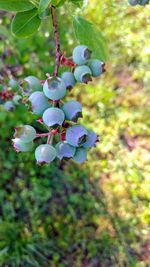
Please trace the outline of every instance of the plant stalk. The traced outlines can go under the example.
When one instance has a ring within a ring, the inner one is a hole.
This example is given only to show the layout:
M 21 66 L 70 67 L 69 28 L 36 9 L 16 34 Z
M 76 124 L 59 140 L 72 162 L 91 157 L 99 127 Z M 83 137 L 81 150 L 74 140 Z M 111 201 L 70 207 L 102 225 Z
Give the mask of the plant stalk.
M 56 12 L 56 8 L 52 6 L 51 9 L 52 20 L 54 33 L 55 49 L 55 62 L 54 75 L 55 77 L 58 76 L 58 72 L 60 64 L 61 53 L 60 48 L 59 34 L 58 29 L 57 16 Z

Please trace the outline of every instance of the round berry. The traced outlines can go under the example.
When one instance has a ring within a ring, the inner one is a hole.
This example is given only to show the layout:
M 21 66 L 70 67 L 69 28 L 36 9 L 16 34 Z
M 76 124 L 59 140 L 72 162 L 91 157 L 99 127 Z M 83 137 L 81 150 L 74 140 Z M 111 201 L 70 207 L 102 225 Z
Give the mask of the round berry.
M 86 64 L 88 60 L 89 60 L 91 56 L 91 52 L 88 48 L 88 47 L 84 45 L 80 45 L 76 47 L 73 51 L 73 60 L 76 64 L 81 65 L 82 65 Z
M 42 86 L 38 78 L 37 78 L 33 76 L 29 76 L 25 78 L 24 79 L 22 83 L 21 82 L 21 87 L 23 91 L 23 93 L 27 95 L 35 91 L 40 91 L 42 90 Z
M 137 5 L 139 2 L 139 0 L 128 0 L 129 4 L 133 6 Z
M 83 162 L 87 160 L 87 150 L 84 148 L 77 148 L 75 155 L 73 156 L 73 160 L 77 162 L 78 163 L 82 164 Z
M 60 126 L 63 124 L 65 117 L 64 113 L 61 109 L 53 107 L 50 107 L 52 108 L 48 108 L 47 111 L 46 109 L 43 115 L 43 121 L 46 125 L 50 127 L 55 126 L 61 125 Z
M 15 133 L 14 137 L 17 138 L 18 138 L 25 143 L 26 143 L 30 142 L 34 140 L 36 136 L 36 132 L 34 128 L 32 126 L 28 125 L 23 125 L 25 126 L 20 126 L 15 129 Z
M 63 79 L 56 77 L 52 77 L 54 78 L 50 78 L 45 81 L 43 88 L 44 94 L 50 99 L 54 101 L 62 99 L 65 96 L 66 92 L 66 86 L 64 81 L 63 80 Z
M 79 117 L 82 117 L 82 105 L 77 101 L 70 101 L 66 103 L 62 106 L 62 110 L 63 110 L 65 114 L 65 118 L 68 120 L 76 122 Z
M 13 143 L 13 146 L 17 153 L 18 152 L 25 152 L 32 151 L 33 147 L 33 142 L 24 143 L 26 142 L 24 142 L 20 139 L 18 138 L 14 138 L 16 139 L 12 139 Z
M 104 69 L 104 63 L 102 61 L 95 59 L 94 60 L 90 60 L 88 64 L 88 65 L 92 72 L 92 76 L 94 77 L 98 77 L 99 76 L 103 73 Z
M 4 106 L 4 109 L 8 111 L 13 111 L 14 107 L 14 103 L 11 101 L 6 101 L 3 106 Z
M 86 141 L 83 145 L 84 148 L 90 148 L 95 146 L 98 139 L 98 137 L 95 132 L 94 132 L 90 130 L 88 130 L 87 140 Z
M 48 144 L 43 144 L 41 145 L 40 145 L 36 148 L 35 153 L 35 157 L 37 162 L 40 163 L 49 163 L 53 161 L 56 157 L 56 151 L 54 147 Z
M 67 143 L 73 146 L 77 147 L 82 145 L 86 142 L 88 133 L 86 129 L 83 126 L 79 125 L 75 125 L 67 129 L 66 134 L 66 139 Z
M 16 95 L 13 97 L 13 101 L 15 105 L 19 105 L 21 102 L 22 97 L 20 95 Z
M 47 98 L 45 96 L 43 92 L 37 91 L 33 93 L 32 93 L 29 98 L 30 104 L 31 102 L 31 107 L 34 114 L 37 114 L 42 115 L 45 110 L 49 107 L 50 107 L 50 105 Z
M 13 79 L 10 79 L 9 82 L 9 87 L 11 87 L 14 91 L 15 89 L 15 91 L 19 89 L 19 85 L 17 81 Z
M 144 6 L 149 3 L 149 0 L 139 0 L 139 5 Z
M 61 77 L 64 81 L 67 89 L 70 90 L 74 87 L 76 82 L 75 79 L 75 78 L 72 72 L 64 72 Z
M 87 84 L 88 82 L 92 80 L 91 77 L 92 73 L 90 68 L 88 66 L 84 65 L 83 66 L 79 66 L 75 68 L 74 74 L 75 78 L 78 82 Z
M 76 148 L 72 146 L 65 142 L 59 142 L 56 146 L 57 157 L 61 160 L 64 158 L 70 158 L 74 156 L 76 149 Z

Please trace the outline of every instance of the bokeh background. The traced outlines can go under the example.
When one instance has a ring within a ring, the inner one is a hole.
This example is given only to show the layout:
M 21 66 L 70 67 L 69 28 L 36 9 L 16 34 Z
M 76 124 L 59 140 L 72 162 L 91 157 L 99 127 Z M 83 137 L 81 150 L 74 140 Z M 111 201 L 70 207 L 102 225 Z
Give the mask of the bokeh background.
M 101 78 L 86 86 L 76 86 L 67 98 L 75 98 L 83 103 L 83 125 L 98 132 L 101 141 L 96 147 L 90 151 L 87 163 L 79 165 L 68 161 L 62 164 L 57 162 L 50 165 L 40 167 L 35 164 L 34 153 L 18 154 L 13 151 L 11 140 L 16 125 L 23 124 L 30 124 L 38 128 L 33 115 L 22 105 L 16 108 L 14 112 L 8 112 L 0 107 L 0 267 L 109 267 L 118 266 L 141 267 L 150 266 L 150 204 L 149 200 L 150 184 L 150 101 L 149 97 L 150 87 L 150 7 L 130 7 L 126 1 L 108 0 L 103 1 L 91 0 L 86 8 L 81 12 L 86 18 L 95 23 L 106 38 L 109 54 L 106 67 L 107 71 Z M 52 71 L 54 59 L 54 46 L 51 22 L 46 20 L 39 32 L 31 38 L 19 40 L 12 36 L 10 32 L 11 15 L 5 12 L 0 12 L 0 71 L 7 83 L 10 72 L 18 79 L 33 74 L 41 79 L 45 79 L 45 73 Z M 72 6 L 59 9 L 61 43 L 62 49 L 69 55 L 77 43 L 74 35 L 70 14 L 72 14 Z M 77 9 L 76 13 L 81 14 Z

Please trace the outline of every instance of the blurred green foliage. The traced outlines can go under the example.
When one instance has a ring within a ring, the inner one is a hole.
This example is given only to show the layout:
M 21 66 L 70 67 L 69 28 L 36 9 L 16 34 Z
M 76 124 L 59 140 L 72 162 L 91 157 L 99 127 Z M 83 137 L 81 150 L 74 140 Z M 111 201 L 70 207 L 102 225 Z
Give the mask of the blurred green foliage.
M 81 166 L 68 161 L 40 167 L 35 164 L 33 153 L 18 154 L 13 151 L 11 141 L 15 126 L 24 123 L 33 125 L 40 130 L 39 126 L 33 122 L 35 117 L 28 112 L 25 107 L 20 106 L 12 113 L 5 112 L 1 107 L 0 112 L 0 242 L 0 266 L 20 267 L 71 267 L 104 267 L 119 266 L 144 267 L 149 266 L 150 258 L 149 254 L 150 238 L 149 234 L 150 214 L 149 194 L 150 188 L 149 176 L 150 170 L 150 144 L 149 95 L 150 73 L 149 67 L 150 63 L 150 36 L 149 17 L 150 7 L 143 8 L 139 7 L 132 8 L 127 5 L 127 1 L 108 0 L 104 1 L 92 0 L 87 7 L 81 11 L 76 10 L 76 15 L 84 14 L 86 18 L 95 23 L 107 40 L 109 51 L 109 59 L 107 63 L 107 71 L 101 79 L 94 82 L 87 86 L 76 87 L 67 98 L 76 98 L 82 102 L 84 110 L 84 125 L 96 131 L 100 136 L 101 142 L 90 153 L 88 162 Z M 47 19 L 38 33 L 31 38 L 18 40 L 10 34 L 10 28 L 11 14 L 0 12 L 0 55 L 5 54 L 4 60 L 0 62 L 0 72 L 4 75 L 6 84 L 9 74 L 5 67 L 12 71 L 15 77 L 19 79 L 30 74 L 35 75 L 41 79 L 45 79 L 45 73 L 52 72 L 54 61 L 54 47 L 51 23 Z M 59 18 L 62 49 L 69 55 L 76 44 L 70 14 L 73 6 L 69 6 L 67 12 L 65 7 L 59 8 Z

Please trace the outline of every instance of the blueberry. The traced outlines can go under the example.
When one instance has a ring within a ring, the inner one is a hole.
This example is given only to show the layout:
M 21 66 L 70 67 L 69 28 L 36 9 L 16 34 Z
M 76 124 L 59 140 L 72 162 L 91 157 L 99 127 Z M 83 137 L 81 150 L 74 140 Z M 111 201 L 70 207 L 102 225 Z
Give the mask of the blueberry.
M 66 103 L 62 106 L 62 110 L 63 110 L 65 114 L 65 118 L 68 120 L 76 122 L 79 117 L 82 117 L 82 107 L 80 103 L 76 101 L 70 101 Z
M 75 79 L 75 78 L 72 72 L 64 72 L 61 76 L 61 77 L 64 81 L 67 89 L 70 90 L 74 87 L 76 82 Z
M 17 81 L 13 79 L 10 79 L 9 82 L 9 87 L 11 87 L 14 91 L 15 89 L 15 91 L 19 89 L 19 85 Z
M 59 142 L 56 146 L 57 157 L 61 160 L 64 158 L 70 158 L 74 156 L 76 149 L 76 148 L 70 145 L 66 142 Z
M 14 103 L 11 101 L 6 101 L 3 106 L 4 106 L 4 109 L 8 111 L 13 111 L 14 107 Z
M 20 126 L 15 129 L 15 138 L 19 138 L 22 142 L 26 143 L 30 142 L 34 140 L 36 136 L 36 132 L 34 128 L 32 126 L 28 125 L 23 125 L 25 126 Z
M 53 107 L 50 107 L 52 108 L 48 108 L 47 111 L 46 109 L 43 115 L 43 121 L 47 126 L 52 127 L 52 126 L 54 127 L 55 126 L 62 125 L 64 121 L 65 117 L 64 113 L 61 109 Z
M 94 77 L 98 77 L 99 76 L 103 73 L 104 69 L 104 63 L 102 61 L 95 59 L 94 60 L 90 60 L 88 64 L 88 65 L 92 72 L 92 76 Z
M 66 139 L 67 143 L 73 146 L 77 147 L 82 145 L 86 142 L 88 133 L 86 129 L 83 126 L 79 125 L 75 125 L 67 129 L 66 134 Z
M 26 143 L 21 140 L 22 139 L 16 138 L 11 140 L 13 141 L 13 145 L 14 149 L 18 152 L 25 152 L 32 151 L 33 147 L 33 142 L 30 142 Z
M 73 60 L 76 64 L 81 65 L 82 65 L 86 64 L 88 60 L 89 60 L 91 56 L 91 52 L 88 48 L 88 47 L 84 45 L 80 45 L 76 47 L 73 51 Z
M 139 0 L 139 5 L 144 6 L 149 3 L 149 0 Z
M 37 163 L 49 163 L 53 161 L 56 157 L 56 151 L 54 147 L 48 144 L 41 144 L 43 145 L 39 145 L 36 149 L 35 152 L 35 156 Z
M 129 4 L 133 6 L 137 5 L 139 2 L 139 0 L 128 0 Z
M 13 98 L 13 102 L 15 105 L 19 105 L 21 102 L 22 97 L 19 95 L 15 95 Z
M 30 101 L 33 113 L 36 114 L 42 115 L 45 110 L 49 107 L 50 107 L 50 105 L 47 98 L 45 96 L 43 92 L 37 91 L 33 93 L 32 93 L 29 98 L 29 102 Z
M 25 78 L 24 79 L 21 84 L 21 88 L 22 88 L 24 94 L 28 95 L 35 91 L 40 91 L 42 90 L 42 86 L 38 78 L 37 78 L 33 76 L 29 76 Z
M 90 68 L 88 66 L 84 65 L 83 66 L 79 66 L 75 68 L 74 74 L 75 78 L 78 82 L 87 84 L 88 82 L 92 80 L 91 77 L 92 73 Z
M 78 163 L 82 164 L 83 162 L 87 160 L 87 150 L 84 148 L 77 148 L 75 155 L 73 156 L 73 160 L 77 162 Z
M 83 144 L 83 147 L 86 148 L 94 147 L 95 146 L 98 139 L 98 137 L 95 132 L 94 132 L 90 130 L 88 130 L 88 134 L 86 142 Z
M 65 96 L 66 92 L 66 86 L 63 80 L 63 79 L 56 77 L 52 77 L 54 78 L 50 78 L 45 81 L 43 88 L 44 94 L 50 99 L 54 101 L 57 100 L 61 99 Z

